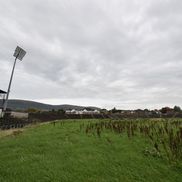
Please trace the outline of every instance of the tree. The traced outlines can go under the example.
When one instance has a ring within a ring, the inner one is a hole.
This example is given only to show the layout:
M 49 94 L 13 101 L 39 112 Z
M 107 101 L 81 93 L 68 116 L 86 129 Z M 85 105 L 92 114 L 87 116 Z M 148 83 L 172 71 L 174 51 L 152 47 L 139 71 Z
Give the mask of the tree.
M 65 111 L 62 109 L 58 109 L 58 113 L 63 114 L 65 114 Z
M 160 110 L 161 112 L 161 113 L 165 114 L 173 110 L 174 109 L 172 109 L 169 107 L 164 107 Z
M 116 113 L 117 111 L 118 110 L 114 107 L 111 111 L 111 113 Z
M 39 110 L 35 108 L 28 108 L 27 111 L 29 113 L 34 113 L 39 112 Z
M 178 106 L 174 106 L 174 111 L 177 112 L 181 112 L 181 108 Z

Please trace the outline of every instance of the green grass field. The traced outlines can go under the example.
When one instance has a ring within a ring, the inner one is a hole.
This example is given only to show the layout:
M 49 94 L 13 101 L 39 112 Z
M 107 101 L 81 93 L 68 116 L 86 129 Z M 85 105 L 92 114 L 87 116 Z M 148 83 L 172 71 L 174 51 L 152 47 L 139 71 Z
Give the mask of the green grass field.
M 126 134 L 116 134 L 110 131 L 103 131 L 100 138 L 95 134 L 87 134 L 83 128 L 80 132 L 80 125 L 83 123 L 94 122 L 98 122 L 98 120 L 68 120 L 64 122 L 57 122 L 56 124 L 50 123 L 30 127 L 25 129 L 21 132 L 8 133 L 8 137 L 4 134 L 0 134 L 0 181 L 5 182 L 30 182 L 28 181 L 37 182 L 52 182 L 56 181 L 61 182 L 139 182 L 182 182 L 182 166 L 179 161 L 177 165 L 169 162 L 166 158 L 149 155 L 144 155 L 144 149 L 152 147 L 148 139 L 139 135 L 130 139 L 128 138 Z

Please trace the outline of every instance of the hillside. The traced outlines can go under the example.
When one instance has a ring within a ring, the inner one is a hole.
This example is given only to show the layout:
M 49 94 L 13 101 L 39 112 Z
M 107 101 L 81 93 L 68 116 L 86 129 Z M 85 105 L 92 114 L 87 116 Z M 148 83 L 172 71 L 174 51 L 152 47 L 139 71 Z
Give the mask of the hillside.
M 98 109 L 100 108 L 94 107 L 87 107 L 83 106 L 69 105 L 66 104 L 62 105 L 53 105 L 41 103 L 32 101 L 24 100 L 9 100 L 8 103 L 8 108 L 12 109 L 13 110 L 26 110 L 30 108 L 33 108 L 41 110 L 53 110 L 51 109 L 57 110 L 61 109 L 65 110 L 72 109 L 81 110 L 85 108 Z M 2 100 L 0 100 L 0 105 L 2 105 Z

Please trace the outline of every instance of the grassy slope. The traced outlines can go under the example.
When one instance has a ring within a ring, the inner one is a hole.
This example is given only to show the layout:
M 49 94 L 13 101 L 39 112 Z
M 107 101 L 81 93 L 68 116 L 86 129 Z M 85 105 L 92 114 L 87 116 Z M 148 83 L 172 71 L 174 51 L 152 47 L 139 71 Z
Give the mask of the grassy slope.
M 156 158 L 149 156 L 145 156 L 142 152 L 148 144 L 146 140 L 139 137 L 130 140 L 125 136 L 121 136 L 110 133 L 104 133 L 100 139 L 95 136 L 88 136 L 83 132 L 79 132 L 79 126 L 82 121 L 77 123 L 71 122 L 62 125 L 58 122 L 56 125 L 50 124 L 42 125 L 35 128 L 30 128 L 26 130 L 20 135 L 16 136 L 0 137 L 0 181 L 20 182 L 33 181 L 40 181 L 44 182 L 48 181 L 79 182 L 104 182 L 108 181 L 113 182 L 117 181 L 132 182 L 137 181 L 142 182 L 166 182 L 181 181 L 182 177 L 181 168 L 172 167 L 164 159 Z

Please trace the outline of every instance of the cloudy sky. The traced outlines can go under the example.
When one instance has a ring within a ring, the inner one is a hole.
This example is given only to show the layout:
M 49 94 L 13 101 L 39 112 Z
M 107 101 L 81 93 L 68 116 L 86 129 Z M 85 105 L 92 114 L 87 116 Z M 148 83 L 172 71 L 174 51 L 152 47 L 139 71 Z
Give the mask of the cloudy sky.
M 167 106 L 182 105 L 182 0 L 62 0 L 0 0 L 0 89 L 7 90 L 9 80 L 14 58 L 12 55 L 17 45 L 25 49 L 27 54 L 22 62 L 18 61 L 16 66 L 15 75 L 12 86 L 10 96 L 11 99 L 22 99 L 38 101 L 53 104 L 63 104 L 92 105 L 104 108 L 111 108 L 115 107 L 123 109 L 148 108 L 159 108 L 163 106 Z

